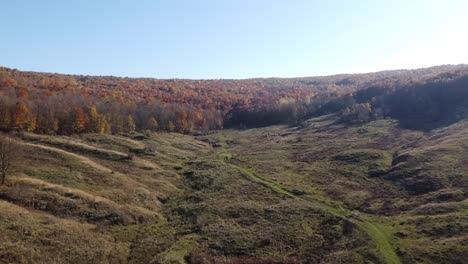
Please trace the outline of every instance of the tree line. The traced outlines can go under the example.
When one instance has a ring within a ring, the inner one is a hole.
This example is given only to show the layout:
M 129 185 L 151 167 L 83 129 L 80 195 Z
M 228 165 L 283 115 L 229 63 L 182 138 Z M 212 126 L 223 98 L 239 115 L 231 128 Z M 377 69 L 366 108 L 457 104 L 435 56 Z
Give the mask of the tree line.
M 368 74 L 340 75 L 323 77 L 279 79 L 219 80 L 164 80 L 141 78 L 96 77 L 24 72 L 0 67 L 0 129 L 4 131 L 14 130 L 48 134 L 97 133 L 119 133 L 148 130 L 187 133 L 193 131 L 205 131 L 230 127 L 244 128 L 283 124 L 296 124 L 310 117 L 333 113 L 339 114 L 342 122 L 365 122 L 370 120 L 389 117 L 401 119 L 403 123 L 414 124 L 413 118 L 425 123 L 439 119 L 447 119 L 449 111 L 464 113 L 460 100 L 464 95 L 462 76 L 468 76 L 468 68 L 464 66 L 443 66 L 413 71 L 393 71 Z M 458 86 L 446 93 L 445 87 Z
M 23 131 L 47 134 L 60 134 L 64 135 L 78 133 L 119 133 L 148 130 L 156 131 L 160 130 L 185 133 L 194 130 L 208 130 L 221 128 L 221 116 L 219 112 L 193 108 L 188 105 L 166 104 L 155 102 L 135 103 L 131 102 L 123 103 L 96 97 L 89 98 L 82 95 L 69 92 L 49 95 L 39 92 L 29 92 L 11 88 L 0 90 L 0 129 L 4 131 Z
M 401 126 L 405 128 L 423 130 L 428 130 L 453 123 L 468 117 L 468 74 L 459 72 L 451 74 L 443 74 L 426 82 L 394 88 L 378 87 L 373 87 L 358 91 L 345 97 L 338 98 L 332 101 L 334 105 L 339 105 L 339 107 L 330 111 L 339 115 L 341 121 L 347 123 L 361 123 L 379 119 L 391 118 L 399 121 Z
M 260 107 L 256 106 L 250 107 L 235 107 L 229 112 L 224 124 L 229 127 L 253 127 L 280 124 L 288 124 L 295 125 L 306 119 L 327 114 L 337 114 L 339 123 L 358 124 L 380 119 L 390 118 L 399 120 L 402 127 L 414 129 L 428 130 L 455 122 L 468 116 L 468 71 L 450 71 L 419 82 L 382 83 L 348 93 L 335 92 L 316 96 L 310 99 L 300 101 L 284 102 Z

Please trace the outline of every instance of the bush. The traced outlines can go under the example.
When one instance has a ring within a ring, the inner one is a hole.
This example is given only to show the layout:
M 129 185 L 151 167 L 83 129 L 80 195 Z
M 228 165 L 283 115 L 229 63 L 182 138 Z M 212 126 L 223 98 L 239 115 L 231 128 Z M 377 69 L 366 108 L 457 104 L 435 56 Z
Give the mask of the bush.
M 361 104 L 356 104 L 349 107 L 342 111 L 340 120 L 343 122 L 348 123 L 365 123 L 370 121 L 373 120 L 373 114 L 371 106 L 369 103 L 363 103 Z

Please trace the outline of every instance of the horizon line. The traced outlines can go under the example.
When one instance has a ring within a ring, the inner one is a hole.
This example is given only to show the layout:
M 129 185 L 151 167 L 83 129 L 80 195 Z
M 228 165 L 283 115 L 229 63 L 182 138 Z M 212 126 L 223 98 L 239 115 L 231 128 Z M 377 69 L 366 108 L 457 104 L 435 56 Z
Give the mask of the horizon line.
M 94 74 L 66 73 L 60 72 L 53 72 L 22 69 L 5 66 L 0 65 L 0 68 L 4 68 L 6 69 L 29 73 L 46 74 L 53 74 L 69 76 L 96 77 L 107 77 L 127 79 L 144 79 L 167 80 L 179 80 L 202 81 L 218 81 L 223 80 L 227 81 L 234 80 L 247 80 L 270 79 L 298 79 L 317 78 L 330 77 L 344 75 L 360 75 L 380 73 L 384 72 L 401 71 L 411 71 L 428 69 L 440 67 L 468 67 L 468 63 L 461 63 L 457 64 L 442 64 L 424 67 L 406 68 L 398 68 L 369 71 L 345 72 L 332 74 L 314 75 L 305 76 L 285 77 L 276 77 L 272 76 L 268 77 L 258 77 L 236 78 L 171 78 L 145 77 L 113 75 L 102 74 L 104 75 Z

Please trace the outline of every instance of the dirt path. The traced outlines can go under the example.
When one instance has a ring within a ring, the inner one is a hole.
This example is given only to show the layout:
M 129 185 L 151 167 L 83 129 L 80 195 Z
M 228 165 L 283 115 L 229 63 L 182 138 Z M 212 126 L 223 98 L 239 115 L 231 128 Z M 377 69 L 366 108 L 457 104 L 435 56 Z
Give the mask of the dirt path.
M 144 168 L 154 170 L 160 170 L 161 172 L 162 168 L 159 165 L 153 162 L 142 158 L 136 157 L 134 157 L 133 160 L 133 162 L 142 168 Z
M 95 162 L 90 159 L 80 155 L 70 152 L 57 148 L 43 145 L 30 143 L 22 142 L 21 144 L 34 147 L 39 148 L 46 150 L 51 151 L 72 157 L 89 166 L 96 169 L 107 173 L 111 173 L 113 171 L 112 170 Z
M 276 183 L 272 182 L 261 177 L 247 169 L 240 166 L 229 163 L 223 157 L 221 161 L 233 168 L 240 171 L 248 180 L 261 185 L 279 194 L 303 201 L 311 205 L 322 209 L 331 214 L 341 218 L 346 219 L 366 232 L 372 239 L 372 240 L 385 263 L 390 264 L 400 264 L 401 262 L 395 251 L 395 250 L 391 242 L 391 235 L 387 234 L 379 224 L 371 221 L 368 216 L 363 215 L 358 218 L 350 218 L 346 216 L 350 214 L 350 212 L 342 208 L 335 208 L 320 202 L 295 195 L 282 187 Z

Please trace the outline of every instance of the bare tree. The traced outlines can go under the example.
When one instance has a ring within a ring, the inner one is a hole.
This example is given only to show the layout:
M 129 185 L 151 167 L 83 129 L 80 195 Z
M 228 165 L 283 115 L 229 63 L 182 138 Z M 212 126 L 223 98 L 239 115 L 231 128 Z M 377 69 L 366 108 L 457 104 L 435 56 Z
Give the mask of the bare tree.
M 20 156 L 20 146 L 11 138 L 7 136 L 1 135 L 0 136 L 0 185 L 4 185 L 6 178 L 7 174 L 11 169 L 13 164 L 19 160 Z

